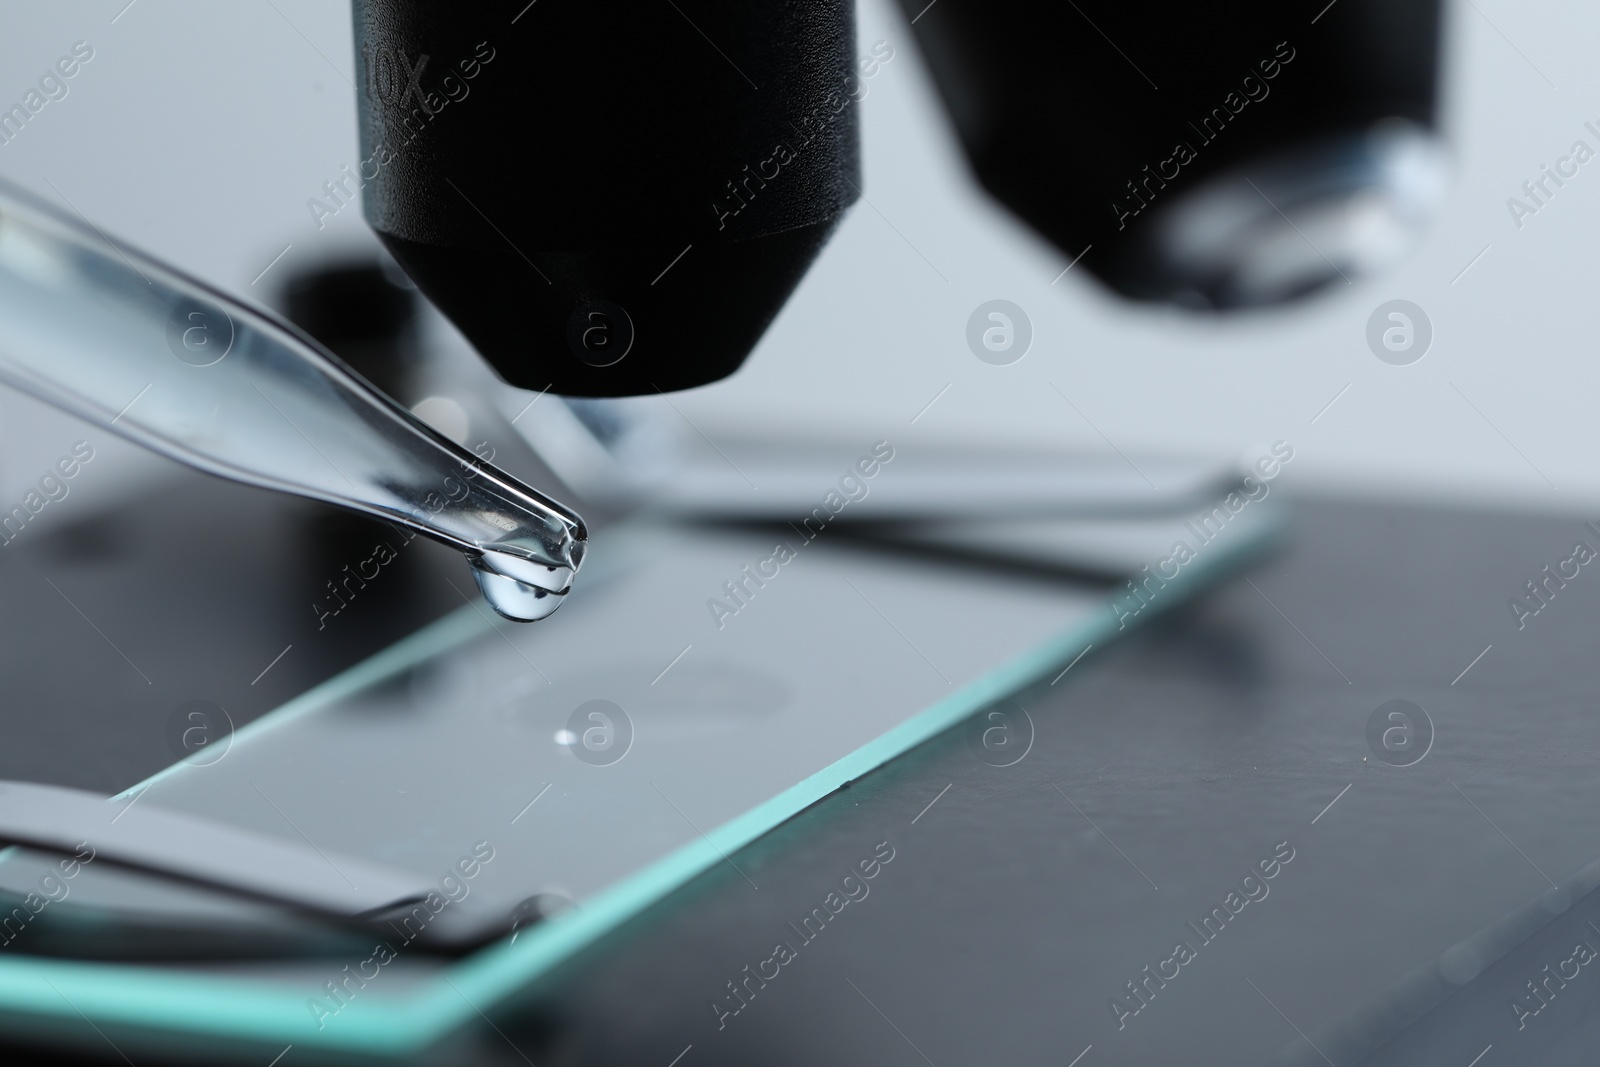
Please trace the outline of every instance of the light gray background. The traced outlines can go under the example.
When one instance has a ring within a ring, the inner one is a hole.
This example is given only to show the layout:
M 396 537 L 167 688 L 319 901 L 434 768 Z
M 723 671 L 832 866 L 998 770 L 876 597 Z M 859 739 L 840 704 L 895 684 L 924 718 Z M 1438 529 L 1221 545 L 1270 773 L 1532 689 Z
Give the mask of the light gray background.
M 1600 373 L 1593 365 L 1592 255 L 1600 205 L 1600 160 L 1591 163 L 1518 231 L 1505 200 L 1582 136 L 1584 120 L 1600 120 L 1600 73 L 1591 59 L 1600 34 L 1600 9 L 1571 2 L 1482 0 L 1447 5 L 1447 121 L 1456 161 L 1452 189 L 1426 242 L 1401 268 L 1291 311 L 1221 322 L 1118 303 L 1076 271 L 1051 284 L 1068 261 L 989 203 L 969 179 L 902 17 L 884 0 L 861 0 L 861 48 L 885 38 L 897 49 L 864 100 L 866 194 L 740 375 L 678 398 L 681 409 L 709 433 L 780 426 L 852 437 L 1019 441 L 1134 453 L 1173 450 L 1255 455 L 1279 437 L 1296 446 L 1289 482 L 1480 500 L 1495 505 L 1590 510 L 1600 491 L 1591 408 Z M 76 39 L 96 48 L 65 100 L 50 103 L 0 155 L 0 174 L 56 200 L 60 194 L 100 225 L 227 289 L 256 299 L 291 264 L 372 240 L 352 207 L 317 231 L 305 203 L 340 166 L 357 160 L 350 17 L 346 0 L 135 0 L 5 5 L 0 49 L 0 103 L 10 104 Z M 163 466 L 0 390 L 0 500 L 9 502 L 78 436 L 93 436 L 103 456 L 78 479 L 79 494 L 132 493 Z M 972 308 L 999 297 L 1027 308 L 1036 333 L 1030 354 L 1012 367 L 986 366 L 968 351 L 963 332 Z M 1365 346 L 1368 314 L 1391 298 L 1413 299 L 1430 313 L 1436 334 L 1430 354 L 1412 367 L 1384 365 Z M 255 286 L 250 283 L 287 244 L 290 253 Z M 953 387 L 912 427 L 909 421 L 947 384 Z M 1325 0 L 1298 3 L 1309 23 Z M 723 62 L 709 49 L 684 61 Z M 1137 58 L 1138 40 L 1117 43 Z

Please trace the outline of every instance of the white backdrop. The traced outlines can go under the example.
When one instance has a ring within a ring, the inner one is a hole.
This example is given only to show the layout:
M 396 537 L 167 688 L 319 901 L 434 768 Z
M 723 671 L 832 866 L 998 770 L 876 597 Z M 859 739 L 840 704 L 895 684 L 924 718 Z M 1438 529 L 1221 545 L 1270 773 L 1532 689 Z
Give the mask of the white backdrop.
M 897 49 L 864 100 L 866 194 L 744 370 L 731 380 L 683 395 L 678 405 L 708 433 L 783 425 L 863 439 L 930 437 L 1052 443 L 1091 450 L 1245 452 L 1282 437 L 1297 448 L 1289 482 L 1592 512 L 1600 500 L 1600 464 L 1595 464 L 1594 255 L 1600 212 L 1600 163 L 1588 165 L 1518 230 L 1505 201 L 1581 137 L 1600 147 L 1582 123 L 1600 119 L 1600 8 L 1576 2 L 1488 0 L 1449 4 L 1447 47 L 1448 123 L 1456 158 L 1453 189 L 1422 249 L 1399 269 L 1290 311 L 1222 322 L 1121 304 L 1075 271 L 1051 286 L 1067 261 L 987 202 L 968 178 L 903 20 L 886 0 L 861 0 L 861 48 L 883 38 Z M 353 208 L 317 230 L 304 203 L 343 164 L 357 160 L 350 21 L 346 0 L 148 0 L 45 4 L 8 4 L 0 49 L 0 104 L 17 100 L 74 41 L 88 40 L 96 55 L 15 140 L 0 147 L 0 174 L 57 201 L 62 197 L 105 228 L 247 298 L 269 287 L 274 275 L 250 283 L 288 245 L 284 266 L 371 239 Z M 86 430 L 0 390 L 0 491 L 8 501 Z M 980 363 L 965 345 L 966 318 L 978 304 L 1000 296 L 1026 308 L 1036 335 L 1028 357 L 1006 368 Z M 1377 305 L 1398 297 L 1424 307 L 1437 333 L 1427 357 L 1408 367 L 1380 363 L 1365 346 L 1365 321 Z M 85 492 L 130 491 L 163 465 L 105 441 L 100 462 L 80 480 Z M 912 427 L 909 422 L 946 385 L 952 386 Z

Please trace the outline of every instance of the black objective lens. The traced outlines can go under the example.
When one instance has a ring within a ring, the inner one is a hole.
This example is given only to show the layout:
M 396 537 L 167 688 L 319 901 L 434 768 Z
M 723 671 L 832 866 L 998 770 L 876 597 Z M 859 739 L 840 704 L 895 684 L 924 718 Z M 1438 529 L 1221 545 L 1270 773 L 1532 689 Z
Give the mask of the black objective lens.
M 901 0 L 978 178 L 992 194 L 1125 297 L 1216 309 L 1279 303 L 1385 266 L 1416 239 L 1440 190 L 1442 166 L 1434 133 L 1439 27 L 1439 0 L 1347 0 L 1285 4 L 1275 0 L 1112 2 Z
M 684 389 L 724 377 L 739 367 L 856 196 L 860 185 L 853 10 L 848 0 L 690 0 L 645 4 L 598 0 L 443 5 L 426 0 L 354 0 L 363 158 L 347 186 L 362 185 L 367 220 L 420 289 L 449 316 L 507 381 L 526 388 L 591 397 Z

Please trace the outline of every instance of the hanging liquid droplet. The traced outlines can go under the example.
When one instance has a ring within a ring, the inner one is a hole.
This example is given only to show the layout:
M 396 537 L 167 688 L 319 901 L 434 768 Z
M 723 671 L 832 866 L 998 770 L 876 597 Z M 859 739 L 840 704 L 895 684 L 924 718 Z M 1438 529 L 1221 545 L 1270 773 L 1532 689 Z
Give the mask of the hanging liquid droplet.
M 548 567 L 502 553 L 490 552 L 469 561 L 473 575 L 486 600 L 499 614 L 514 621 L 529 622 L 541 620 L 551 614 L 563 603 L 574 572 L 572 568 Z M 502 571 L 511 570 L 516 577 Z

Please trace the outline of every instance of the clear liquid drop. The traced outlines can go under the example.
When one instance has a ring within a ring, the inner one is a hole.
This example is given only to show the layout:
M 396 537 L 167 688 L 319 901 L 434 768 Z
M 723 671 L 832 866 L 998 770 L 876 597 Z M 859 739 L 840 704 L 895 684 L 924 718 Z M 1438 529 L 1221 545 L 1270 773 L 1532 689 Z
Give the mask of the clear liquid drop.
M 497 572 L 486 563 L 484 556 L 471 560 L 471 568 L 480 590 L 491 607 L 505 618 L 521 622 L 531 622 L 540 620 L 552 614 L 564 601 L 567 587 L 570 583 L 570 570 L 566 582 L 558 589 L 548 589 L 526 583 Z

